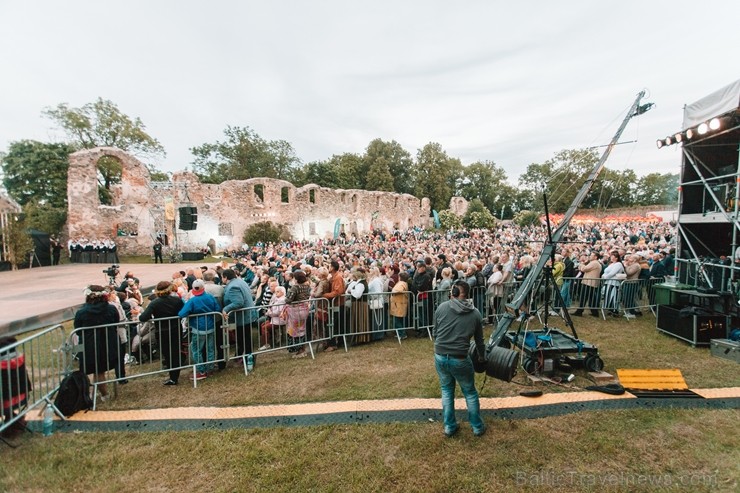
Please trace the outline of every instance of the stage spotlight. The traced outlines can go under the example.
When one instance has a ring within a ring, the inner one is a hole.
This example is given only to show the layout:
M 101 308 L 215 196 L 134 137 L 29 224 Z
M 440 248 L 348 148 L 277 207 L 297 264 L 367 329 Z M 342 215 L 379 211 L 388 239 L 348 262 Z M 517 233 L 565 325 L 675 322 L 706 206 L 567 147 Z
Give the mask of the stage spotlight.
M 681 132 L 674 134 L 674 139 L 676 143 L 681 143 L 683 140 L 683 136 Z
M 704 135 L 709 131 L 709 127 L 707 123 L 705 122 L 699 125 L 697 129 L 699 135 Z
M 674 143 L 671 137 L 669 136 L 664 139 L 664 144 L 667 146 L 669 146 L 673 144 Z
M 660 140 L 660 139 L 656 141 L 656 145 L 658 149 L 661 149 L 664 145 L 664 144 L 663 140 Z
M 713 130 L 717 130 L 721 127 L 721 123 L 719 118 L 714 118 L 709 121 L 709 129 Z
M 695 135 L 695 129 L 691 128 L 689 129 L 687 129 L 685 133 L 686 137 L 687 140 L 691 140 Z

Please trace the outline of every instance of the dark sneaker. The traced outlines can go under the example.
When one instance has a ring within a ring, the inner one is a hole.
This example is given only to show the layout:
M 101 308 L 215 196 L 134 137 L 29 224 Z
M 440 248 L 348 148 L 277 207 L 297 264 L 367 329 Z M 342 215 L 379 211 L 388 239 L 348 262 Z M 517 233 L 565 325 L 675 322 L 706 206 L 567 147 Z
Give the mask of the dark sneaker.
M 476 432 L 476 431 L 473 432 L 474 436 L 479 437 L 483 436 L 485 434 L 486 430 L 485 426 L 482 430 Z
M 450 438 L 454 436 L 458 433 L 459 429 L 459 427 L 458 427 L 453 430 L 449 431 L 445 430 L 444 433 L 446 437 Z
M 195 375 L 195 380 L 198 381 L 203 380 L 207 378 L 207 374 L 206 373 L 202 373 L 196 372 Z
M 177 382 L 171 379 L 168 379 L 163 382 L 163 385 L 168 386 L 173 386 L 177 385 Z

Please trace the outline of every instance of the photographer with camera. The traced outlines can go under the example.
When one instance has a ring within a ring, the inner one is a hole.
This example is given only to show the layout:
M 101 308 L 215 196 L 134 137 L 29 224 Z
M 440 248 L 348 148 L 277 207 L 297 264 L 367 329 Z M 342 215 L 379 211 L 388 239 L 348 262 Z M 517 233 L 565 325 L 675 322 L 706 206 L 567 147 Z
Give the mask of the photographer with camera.
M 433 331 L 435 358 L 435 366 L 440 380 L 443 412 L 444 434 L 448 437 L 454 436 L 459 430 L 454 407 L 455 384 L 459 383 L 467 404 L 468 417 L 475 436 L 481 436 L 485 433 L 486 427 L 480 415 L 479 395 L 475 387 L 475 374 L 472 360 L 469 355 L 471 337 L 475 339 L 478 361 L 485 359 L 482 326 L 482 317 L 468 297 L 471 288 L 467 282 L 459 280 L 452 285 L 450 300 L 440 304 L 435 313 Z

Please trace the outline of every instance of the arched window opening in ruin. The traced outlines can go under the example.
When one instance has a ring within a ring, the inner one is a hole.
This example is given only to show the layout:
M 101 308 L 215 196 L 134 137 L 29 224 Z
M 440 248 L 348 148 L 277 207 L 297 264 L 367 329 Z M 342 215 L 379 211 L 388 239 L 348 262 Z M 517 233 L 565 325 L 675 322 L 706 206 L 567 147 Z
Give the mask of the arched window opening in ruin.
M 313 204 L 317 203 L 316 202 L 316 191 L 315 189 L 311 189 L 310 191 L 309 189 L 309 202 Z
M 356 195 L 352 195 L 350 202 L 351 204 L 352 212 L 355 213 L 358 211 L 358 202 L 357 197 Z
M 264 185 L 262 184 L 255 184 L 254 186 L 254 190 L 255 202 L 260 203 L 264 202 Z
M 346 195 L 347 194 L 343 193 L 341 195 L 341 201 L 342 203 L 346 203 Z
M 290 202 L 290 191 L 289 187 L 282 187 L 281 190 L 281 203 L 285 203 L 286 204 Z
M 101 205 L 115 205 L 115 198 L 112 187 L 121 183 L 123 168 L 122 162 L 116 157 L 108 155 L 104 155 L 98 159 L 96 164 L 98 185 L 98 193 Z
M 378 206 L 379 207 L 381 203 L 381 198 L 382 197 L 378 196 L 376 198 L 376 206 Z
M 395 197 L 394 200 L 394 208 L 397 208 L 398 206 L 398 197 Z

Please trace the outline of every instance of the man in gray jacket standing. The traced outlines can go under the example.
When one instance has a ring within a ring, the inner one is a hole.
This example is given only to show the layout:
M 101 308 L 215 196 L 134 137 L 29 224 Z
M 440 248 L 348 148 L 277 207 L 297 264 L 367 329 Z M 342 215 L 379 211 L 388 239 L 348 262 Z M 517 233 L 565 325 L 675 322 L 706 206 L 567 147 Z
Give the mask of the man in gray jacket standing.
M 480 416 L 479 396 L 475 386 L 473 363 L 468 353 L 471 337 L 475 339 L 478 359 L 482 360 L 484 356 L 484 347 L 482 329 L 482 316 L 468 298 L 470 287 L 465 281 L 457 281 L 453 284 L 450 300 L 440 304 L 435 313 L 433 331 L 436 370 L 440 379 L 445 436 L 453 437 L 459 429 L 455 414 L 454 403 L 455 384 L 459 383 L 467 404 L 468 416 L 474 435 L 481 436 L 485 433 L 485 425 Z

